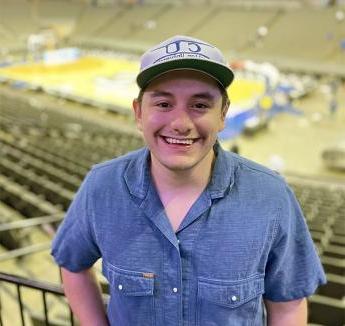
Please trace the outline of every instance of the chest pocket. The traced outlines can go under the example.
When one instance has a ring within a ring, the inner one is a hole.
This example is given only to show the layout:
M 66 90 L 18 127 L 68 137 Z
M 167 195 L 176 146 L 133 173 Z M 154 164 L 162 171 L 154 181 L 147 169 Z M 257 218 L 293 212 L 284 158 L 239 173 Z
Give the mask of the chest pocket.
M 146 325 L 151 326 L 155 325 L 154 320 L 154 274 L 149 272 L 140 272 L 119 268 L 105 262 L 104 267 L 104 273 L 108 280 L 110 289 L 110 301 L 108 307 L 108 317 L 111 325 L 136 326 Z
M 260 315 L 262 315 L 261 296 L 264 292 L 264 280 L 262 276 L 256 276 L 237 281 L 229 281 L 200 278 L 198 280 L 198 293 L 197 326 L 225 326 L 229 325 L 233 326 L 258 325 L 262 325 L 262 319 Z

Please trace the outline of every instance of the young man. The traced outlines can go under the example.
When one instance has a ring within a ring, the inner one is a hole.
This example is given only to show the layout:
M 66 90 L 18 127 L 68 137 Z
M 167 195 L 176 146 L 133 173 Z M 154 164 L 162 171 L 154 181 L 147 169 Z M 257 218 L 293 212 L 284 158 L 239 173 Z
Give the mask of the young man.
M 138 127 L 142 132 L 148 147 L 93 167 L 77 194 L 54 241 L 52 253 L 61 267 L 66 295 L 75 314 L 83 325 L 148 326 L 264 325 L 266 312 L 268 325 L 306 325 L 307 314 L 305 298 L 313 293 L 318 285 L 325 282 L 324 274 L 299 206 L 292 192 L 280 176 L 261 166 L 222 149 L 217 141 L 217 133 L 222 130 L 229 104 L 226 89 L 233 80 L 233 75 L 220 51 L 206 42 L 185 36 L 176 36 L 147 51 L 141 58 L 141 68 L 137 81 L 141 91 L 133 106 Z M 101 257 L 103 272 L 110 284 L 110 299 L 106 314 L 91 267 Z

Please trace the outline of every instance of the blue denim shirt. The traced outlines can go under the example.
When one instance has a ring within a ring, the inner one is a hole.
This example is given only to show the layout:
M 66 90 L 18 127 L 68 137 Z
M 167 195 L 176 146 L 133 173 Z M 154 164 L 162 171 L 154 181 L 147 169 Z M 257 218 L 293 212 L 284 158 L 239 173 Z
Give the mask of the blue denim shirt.
M 145 148 L 127 155 L 95 166 L 87 176 L 77 194 L 54 240 L 52 252 L 58 264 L 74 272 L 89 268 L 102 256 L 103 272 L 110 284 L 111 297 L 108 307 L 108 317 L 111 325 L 120 326 L 209 326 L 264 325 L 262 298 L 274 301 L 288 301 L 311 295 L 320 283 L 325 283 L 325 276 L 300 208 L 293 194 L 282 178 L 273 172 L 255 163 L 223 150 L 216 144 L 217 156 L 210 183 L 188 212 L 175 234 L 151 179 L 149 165 L 149 151 Z

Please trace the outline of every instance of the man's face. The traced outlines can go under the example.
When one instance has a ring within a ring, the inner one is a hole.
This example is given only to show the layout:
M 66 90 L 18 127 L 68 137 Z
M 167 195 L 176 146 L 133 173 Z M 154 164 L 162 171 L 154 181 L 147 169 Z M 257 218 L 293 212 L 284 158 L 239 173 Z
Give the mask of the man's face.
M 152 165 L 157 164 L 173 171 L 179 171 L 191 169 L 206 160 L 212 161 L 214 153 L 212 149 L 217 137 L 217 133 L 223 129 L 226 109 L 222 108 L 222 94 L 215 80 L 201 72 L 181 70 L 169 72 L 157 78 L 145 89 L 141 102 L 134 100 L 133 105 L 138 128 L 143 132 L 144 138 L 151 152 Z

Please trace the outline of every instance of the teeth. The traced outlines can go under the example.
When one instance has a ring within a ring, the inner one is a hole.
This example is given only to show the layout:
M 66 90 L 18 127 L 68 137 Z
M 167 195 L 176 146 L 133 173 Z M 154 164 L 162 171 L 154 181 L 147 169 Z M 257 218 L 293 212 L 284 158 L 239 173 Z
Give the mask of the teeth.
M 189 145 L 193 144 L 193 140 L 191 139 L 181 139 L 169 138 L 165 138 L 166 141 L 171 144 L 180 144 Z

